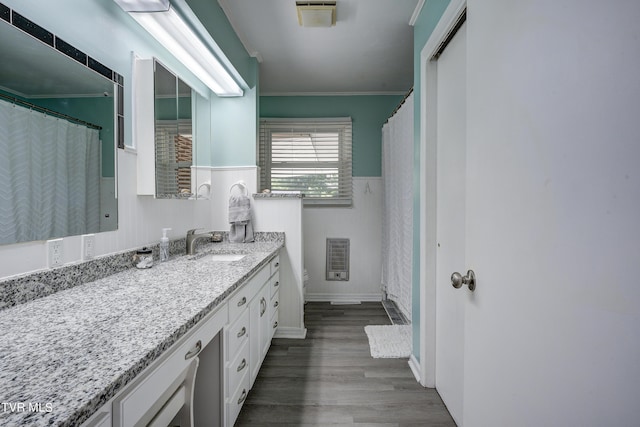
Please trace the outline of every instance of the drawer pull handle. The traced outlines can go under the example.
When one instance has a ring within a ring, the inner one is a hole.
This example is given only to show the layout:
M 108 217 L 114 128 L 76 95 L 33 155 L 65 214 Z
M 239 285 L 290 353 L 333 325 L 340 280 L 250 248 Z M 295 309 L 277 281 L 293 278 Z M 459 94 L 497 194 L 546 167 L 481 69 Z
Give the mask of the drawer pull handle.
M 276 262 L 274 266 L 275 268 L 279 267 L 279 262 Z
M 239 307 L 243 305 L 246 304 L 247 300 L 246 296 L 245 298 L 244 296 L 237 304 L 238 308 Z
M 279 285 L 279 281 L 276 281 L 274 285 L 274 287 L 278 287 Z
M 201 340 L 198 340 L 194 348 L 189 351 L 185 354 L 185 360 L 187 360 L 196 356 L 202 349 L 202 344 Z
M 240 397 L 237 402 L 238 405 L 240 405 L 246 400 L 247 394 L 246 389 L 243 389 L 243 391 Z
M 240 364 L 237 368 L 237 372 L 239 372 L 243 370 L 247 365 L 246 359 L 243 358 L 243 359 Z
M 277 301 L 275 301 L 273 307 L 276 308 L 279 306 L 279 302 Z
M 273 326 L 274 329 L 278 327 L 278 322 L 276 321 Z
M 261 297 L 260 303 L 261 309 L 260 313 L 260 317 L 262 317 L 266 311 L 267 307 L 266 301 L 264 297 L 262 299 Z
M 237 337 L 239 338 L 245 335 L 247 331 L 246 328 L 247 327 L 242 327 L 242 329 L 237 333 Z

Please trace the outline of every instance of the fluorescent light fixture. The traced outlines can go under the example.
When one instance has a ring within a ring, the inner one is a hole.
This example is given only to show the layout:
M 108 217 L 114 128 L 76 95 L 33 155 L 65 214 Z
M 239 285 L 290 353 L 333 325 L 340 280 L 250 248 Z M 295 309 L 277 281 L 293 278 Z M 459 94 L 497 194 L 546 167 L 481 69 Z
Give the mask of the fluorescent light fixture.
M 148 32 L 157 40 L 187 68 L 218 96 L 243 96 L 243 90 L 224 67 L 220 61 L 185 21 L 169 3 L 169 0 L 113 0 L 126 11 Z M 137 11 L 142 8 L 146 11 Z M 157 10 L 152 12 L 148 10 Z
M 170 5 L 169 0 L 115 0 L 117 4 L 119 4 L 122 9 L 128 12 L 154 12 L 165 11 L 169 9 Z
M 297 1 L 296 5 L 298 16 L 299 25 L 305 27 L 330 27 L 336 24 L 336 1 Z

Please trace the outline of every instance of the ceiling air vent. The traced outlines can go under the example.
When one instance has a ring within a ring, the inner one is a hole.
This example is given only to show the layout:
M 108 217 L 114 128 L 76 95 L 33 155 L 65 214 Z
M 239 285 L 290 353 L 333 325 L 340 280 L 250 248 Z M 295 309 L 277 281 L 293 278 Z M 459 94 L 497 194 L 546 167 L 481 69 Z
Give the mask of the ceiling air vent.
M 349 281 L 349 254 L 350 240 L 343 238 L 327 238 L 326 243 L 326 281 Z
M 336 25 L 336 1 L 297 1 L 296 5 L 298 16 L 299 25 L 305 27 L 330 27 Z

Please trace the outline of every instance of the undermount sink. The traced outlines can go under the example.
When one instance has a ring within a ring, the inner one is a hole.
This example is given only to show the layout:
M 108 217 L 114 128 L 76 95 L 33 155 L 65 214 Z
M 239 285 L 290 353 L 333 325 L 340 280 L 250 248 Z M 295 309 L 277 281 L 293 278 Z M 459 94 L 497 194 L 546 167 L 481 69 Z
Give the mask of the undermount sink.
M 214 255 L 210 255 L 209 260 L 216 262 L 229 262 L 238 261 L 245 257 L 247 255 L 245 254 L 212 254 Z

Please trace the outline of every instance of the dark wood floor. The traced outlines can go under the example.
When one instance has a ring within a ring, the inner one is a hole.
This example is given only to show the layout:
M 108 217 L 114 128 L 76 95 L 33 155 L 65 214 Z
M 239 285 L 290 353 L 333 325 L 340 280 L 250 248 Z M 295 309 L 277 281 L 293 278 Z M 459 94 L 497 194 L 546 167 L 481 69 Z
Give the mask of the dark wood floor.
M 274 339 L 257 378 L 235 426 L 299 426 L 303 425 L 364 426 L 456 426 L 435 389 L 425 389 L 417 383 L 405 359 L 371 359 L 364 325 L 390 323 L 381 303 L 365 303 L 358 305 L 332 305 L 328 303 L 308 303 L 305 307 L 305 323 L 308 331 L 306 340 Z

